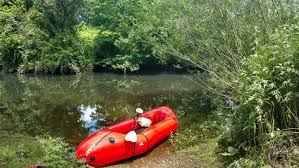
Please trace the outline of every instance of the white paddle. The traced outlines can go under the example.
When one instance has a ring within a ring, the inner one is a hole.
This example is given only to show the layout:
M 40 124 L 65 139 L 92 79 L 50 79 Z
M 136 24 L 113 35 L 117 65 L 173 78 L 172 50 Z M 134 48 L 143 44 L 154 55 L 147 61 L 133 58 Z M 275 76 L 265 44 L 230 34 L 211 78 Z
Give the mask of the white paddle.
M 133 130 L 126 134 L 125 139 L 127 141 L 129 141 L 135 143 L 137 140 L 137 135 L 135 131 L 135 130 L 137 123 L 138 116 L 143 113 L 143 110 L 141 108 L 137 108 L 136 111 L 137 115 L 136 113 L 134 128 L 133 126 Z

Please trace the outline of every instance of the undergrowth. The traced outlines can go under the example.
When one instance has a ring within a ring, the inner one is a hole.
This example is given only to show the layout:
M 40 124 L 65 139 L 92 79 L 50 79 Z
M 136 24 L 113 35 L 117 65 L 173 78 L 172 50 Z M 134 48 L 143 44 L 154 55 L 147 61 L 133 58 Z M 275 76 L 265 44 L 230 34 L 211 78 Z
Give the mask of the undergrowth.
M 183 150 L 189 147 L 193 147 L 200 143 L 202 143 L 207 140 L 218 137 L 217 136 L 217 132 L 219 132 L 219 129 L 216 121 L 204 121 L 206 122 L 193 124 L 191 126 L 173 135 L 171 139 L 171 143 L 173 144 L 175 152 L 176 151 L 178 151 Z
M 71 147 L 60 138 L 42 137 L 33 138 L 28 136 L 20 135 L 5 135 L 5 134 L 0 137 L 1 141 L 0 142 L 0 167 L 7 168 L 25 167 L 29 167 L 35 165 L 41 165 L 50 168 L 87 168 L 87 165 L 83 165 L 84 161 L 78 161 L 75 155 L 75 148 Z
M 241 157 L 237 155 L 231 158 L 232 162 L 229 162 L 227 157 L 227 167 L 232 168 L 254 168 L 258 167 L 267 168 L 275 167 L 280 168 L 294 168 L 299 167 L 299 136 L 291 132 L 286 132 L 282 133 L 278 131 L 275 138 L 255 148 L 251 148 L 247 151 L 246 155 Z

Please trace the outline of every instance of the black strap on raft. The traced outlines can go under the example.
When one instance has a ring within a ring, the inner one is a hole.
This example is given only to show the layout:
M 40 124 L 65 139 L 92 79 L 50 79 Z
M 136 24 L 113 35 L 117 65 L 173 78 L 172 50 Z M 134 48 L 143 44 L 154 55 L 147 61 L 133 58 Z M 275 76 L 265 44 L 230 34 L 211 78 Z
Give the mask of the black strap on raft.
M 135 120 L 134 126 L 132 131 L 135 131 L 137 125 L 137 121 L 139 114 L 137 113 L 135 117 L 134 116 Z
M 132 131 L 135 131 L 137 125 L 138 120 L 137 122 L 139 116 L 138 112 L 135 117 L 134 116 L 135 120 L 134 126 Z M 134 144 L 134 150 L 132 156 L 132 157 L 135 155 L 136 147 L 137 142 L 136 144 L 137 140 Z M 137 132 L 135 132 L 135 133 L 136 133 Z
M 165 109 L 164 108 L 160 108 L 159 113 L 159 123 L 161 120 L 161 115 L 162 111 L 165 112 Z M 166 113 L 167 113 L 167 112 L 166 111 Z

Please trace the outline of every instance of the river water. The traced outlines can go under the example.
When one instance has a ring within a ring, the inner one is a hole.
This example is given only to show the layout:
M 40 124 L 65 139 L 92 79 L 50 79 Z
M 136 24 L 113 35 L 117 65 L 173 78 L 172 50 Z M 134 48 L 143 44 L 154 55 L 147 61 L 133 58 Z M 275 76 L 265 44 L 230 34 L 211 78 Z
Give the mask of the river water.
M 203 90 L 185 75 L 164 74 L 152 75 L 130 75 L 125 77 L 122 75 L 103 73 L 97 74 L 78 76 L 46 76 L 41 75 L 37 76 L 25 75 L 27 76 L 8 75 L 0 76 L 0 130 L 8 132 L 12 134 L 16 132 L 33 136 L 41 136 L 48 135 L 56 137 L 61 137 L 69 143 L 75 146 L 77 145 L 90 134 L 107 126 L 126 119 L 135 115 L 134 112 L 137 107 L 143 108 L 145 111 L 158 106 L 166 105 L 172 108 L 179 117 L 180 127 L 186 127 L 191 123 L 204 117 L 209 106 L 209 101 Z

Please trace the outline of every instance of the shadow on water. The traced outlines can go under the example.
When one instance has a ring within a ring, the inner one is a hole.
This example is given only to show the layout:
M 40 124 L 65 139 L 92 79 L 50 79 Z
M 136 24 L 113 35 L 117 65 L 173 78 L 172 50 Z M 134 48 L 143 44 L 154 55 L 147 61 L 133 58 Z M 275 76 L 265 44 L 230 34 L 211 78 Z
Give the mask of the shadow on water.
M 15 133 L 25 133 L 31 136 L 39 136 L 48 135 L 56 137 L 62 137 L 72 145 L 76 145 L 90 134 L 107 126 L 121 121 L 133 116 L 136 107 L 140 107 L 147 110 L 157 106 L 166 105 L 172 107 L 179 117 L 181 125 L 186 126 L 191 122 L 195 122 L 193 115 L 198 115 L 196 120 L 208 114 L 210 106 L 208 99 L 204 96 L 205 92 L 191 81 L 187 80 L 183 75 L 166 74 L 154 75 L 130 75 L 125 78 L 121 75 L 103 73 L 85 76 L 20 76 L 10 75 L 0 76 L 0 130 Z

